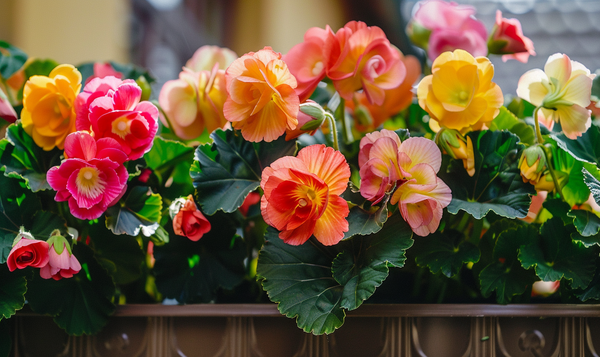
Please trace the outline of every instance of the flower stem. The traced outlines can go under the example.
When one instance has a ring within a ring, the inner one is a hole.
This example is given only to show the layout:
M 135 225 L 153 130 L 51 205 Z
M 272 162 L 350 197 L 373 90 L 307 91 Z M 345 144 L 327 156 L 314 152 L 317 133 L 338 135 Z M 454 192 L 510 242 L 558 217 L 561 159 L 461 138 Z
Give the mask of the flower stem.
M 544 140 L 543 139 L 539 125 L 538 112 L 541 108 L 539 105 L 534 111 L 534 117 L 536 136 L 537 142 L 543 150 L 545 157 L 548 169 L 552 177 L 556 192 L 560 195 L 560 196 L 564 201 L 564 196 L 562 192 L 562 188 L 560 186 L 555 172 L 550 161 L 550 156 L 548 152 L 548 148 L 543 145 Z
M 349 143 L 352 142 L 351 131 L 346 120 L 345 113 L 345 99 L 340 97 L 340 101 L 338 106 L 335 111 L 335 115 L 337 119 L 341 121 L 342 127 L 342 132 L 343 138 L 345 143 Z
M 539 109 L 541 109 L 541 107 L 536 107 L 533 114 L 534 118 L 535 125 L 535 129 L 537 142 L 541 145 L 543 144 L 544 140 L 543 140 L 539 124 L 538 113 Z
M 332 114 L 326 111 L 325 115 L 329 120 L 331 128 L 331 130 L 333 138 L 333 148 L 339 152 L 338 135 L 336 125 L 336 121 Z

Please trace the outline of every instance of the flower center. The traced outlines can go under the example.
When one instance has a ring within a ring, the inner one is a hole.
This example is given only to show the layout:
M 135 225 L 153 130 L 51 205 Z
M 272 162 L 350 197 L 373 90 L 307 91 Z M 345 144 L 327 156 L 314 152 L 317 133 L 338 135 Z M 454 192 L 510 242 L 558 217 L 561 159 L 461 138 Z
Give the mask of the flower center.
M 112 133 L 118 136 L 122 139 L 125 139 L 126 136 L 131 133 L 130 128 L 130 121 L 125 117 L 121 117 L 112 122 Z
M 319 61 L 313 66 L 312 73 L 315 76 L 319 75 L 322 71 L 324 67 L 324 65 L 322 61 Z
M 462 91 L 459 93 L 459 97 L 460 101 L 466 101 L 468 99 L 469 95 L 470 94 L 466 91 Z
M 21 263 L 26 263 L 32 261 L 34 257 L 32 252 L 28 251 L 29 252 L 25 252 L 19 256 L 17 260 Z
M 307 200 L 306 200 L 302 198 L 300 200 L 299 198 L 298 204 L 300 207 L 304 207 L 308 204 Z
M 79 193 L 90 198 L 94 198 L 101 194 L 105 188 L 106 182 L 99 176 L 100 172 L 97 168 L 93 167 L 85 167 L 80 169 L 77 175 L 76 180 L 76 185 Z

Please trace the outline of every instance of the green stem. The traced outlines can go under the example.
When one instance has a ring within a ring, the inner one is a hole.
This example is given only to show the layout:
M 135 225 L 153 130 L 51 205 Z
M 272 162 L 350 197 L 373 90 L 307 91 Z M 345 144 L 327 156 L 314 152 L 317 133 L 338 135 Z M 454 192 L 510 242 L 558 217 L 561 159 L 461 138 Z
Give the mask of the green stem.
M 333 148 L 339 152 L 338 135 L 336 125 L 336 121 L 335 119 L 330 113 L 326 112 L 325 115 L 329 120 L 331 128 L 331 130 L 333 138 Z
M 539 106 L 534 109 L 534 118 L 536 134 L 537 143 L 542 147 L 545 157 L 548 169 L 550 173 L 553 180 L 556 191 L 564 201 L 564 196 L 562 192 L 562 188 L 560 186 L 555 172 L 550 161 L 550 156 L 547 150 L 548 150 L 543 144 L 544 140 L 543 140 L 539 124 L 538 111 L 542 108 Z
M 535 128 L 537 142 L 541 145 L 543 144 L 544 140 L 543 140 L 539 124 L 538 113 L 539 109 L 541 109 L 541 107 L 536 107 L 533 115 L 534 116 Z
M 457 227 L 457 230 L 461 232 L 464 232 L 469 222 L 470 216 L 468 213 L 464 212 L 463 211 L 463 215 Z
M 13 108 L 16 104 L 16 99 L 12 97 L 12 96 L 10 92 L 9 87 L 5 79 L 1 77 L 0 76 L 0 80 L 3 86 L 2 90 L 3 89 L 8 100 L 12 107 L 13 105 Z
M 473 223 L 473 225 L 469 241 L 472 243 L 477 245 L 479 242 L 481 237 L 481 233 L 483 229 L 483 219 L 475 219 Z
M 342 122 L 342 133 L 344 140 L 344 142 L 348 144 L 352 141 L 350 137 L 350 130 L 348 127 L 348 123 L 346 122 L 345 111 L 345 99 L 340 97 L 340 101 L 338 106 L 335 111 L 335 117 Z

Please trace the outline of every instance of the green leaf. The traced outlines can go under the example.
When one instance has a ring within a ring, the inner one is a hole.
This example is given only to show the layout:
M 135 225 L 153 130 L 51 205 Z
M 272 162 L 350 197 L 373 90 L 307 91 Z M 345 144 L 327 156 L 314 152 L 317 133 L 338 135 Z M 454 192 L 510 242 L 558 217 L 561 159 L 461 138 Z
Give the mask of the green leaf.
M 8 79 L 24 65 L 28 57 L 23 51 L 16 47 L 15 47 L 4 41 L 0 41 L 0 74 L 4 79 Z
M 0 141 L 0 165 L 5 168 L 5 175 L 13 174 L 24 178 L 33 192 L 41 190 L 51 189 L 46 180 L 46 172 L 53 166 L 60 165 L 61 159 L 62 151 L 56 148 L 50 151 L 45 151 L 34 143 L 32 138 L 27 134 L 20 123 L 10 125 L 7 130 L 6 134 L 6 138 Z
M 588 200 L 590 192 L 584 181 L 584 175 L 582 171 L 584 168 L 584 162 L 577 160 L 568 153 L 560 148 L 556 148 L 553 152 L 552 159 L 553 167 L 569 176 L 566 184 L 562 181 L 560 181 L 565 201 L 571 206 L 580 204 Z
M 7 233 L 3 234 L 0 234 L 0 264 L 5 264 L 7 260 L 9 254 L 12 249 L 13 243 L 16 235 L 12 233 Z
M 112 277 L 116 284 L 128 284 L 138 279 L 142 273 L 142 265 L 145 261 L 145 255 L 135 237 L 131 236 L 116 236 L 101 223 L 95 223 L 90 226 L 88 233 L 94 249 L 96 258 L 102 263 Z
M 440 272 L 448 277 L 456 275 L 464 264 L 470 262 L 474 263 L 478 261 L 480 257 L 480 251 L 476 246 L 469 242 L 463 241 L 464 235 L 460 232 L 452 230 L 447 230 L 442 233 L 439 231 L 425 237 L 419 237 L 415 239 L 416 263 L 420 266 L 427 266 L 433 274 Z
M 600 181 L 595 177 L 585 168 L 583 168 L 584 181 L 587 186 L 589 189 L 596 203 L 599 204 L 600 200 Z
M 530 145 L 534 143 L 535 136 L 533 128 L 517 118 L 513 113 L 509 111 L 506 107 L 502 106 L 499 113 L 493 120 L 490 124 L 490 130 L 496 131 L 501 130 L 507 130 L 517 135 L 522 143 L 525 143 Z
M 552 134 L 551 138 L 555 140 L 558 146 L 562 149 L 566 151 L 575 158 L 580 161 L 597 164 L 600 164 L 600 129 L 593 124 L 588 130 L 575 140 L 568 139 L 564 133 L 556 134 Z
M 278 232 L 274 228 L 269 227 L 265 236 L 265 243 L 259 254 L 257 270 L 257 275 L 272 302 L 278 303 L 278 308 L 281 313 L 290 318 L 296 318 L 298 327 L 318 335 L 332 332 L 343 324 L 345 316 L 345 311 L 341 306 L 342 297 L 344 288 L 332 277 L 332 264 L 335 254 L 312 239 L 300 246 L 292 246 L 285 243 L 278 236 Z
M 456 214 L 462 209 L 477 219 L 485 217 L 488 212 L 492 211 L 501 216 L 509 218 L 522 218 L 526 216 L 531 202 L 531 195 L 535 193 L 534 187 L 528 183 L 523 183 L 518 166 L 518 160 L 524 147 L 517 136 L 509 132 L 503 131 L 479 131 L 466 134 L 472 140 L 475 159 L 475 173 L 472 177 L 468 175 L 461 162 L 453 159 L 446 172 L 440 170 L 440 177 L 451 188 L 453 197 L 451 202 L 447 209 L 451 214 Z
M 563 278 L 571 280 L 573 288 L 586 288 L 592 279 L 594 274 L 595 266 L 595 254 L 593 250 L 587 248 L 582 244 L 571 240 L 570 235 L 571 232 L 564 226 L 562 220 L 556 216 L 544 223 L 541 229 L 541 236 L 528 245 L 524 246 L 520 249 L 519 258 L 524 268 L 528 269 L 534 266 L 537 276 L 544 281 L 555 281 Z
M 412 231 L 409 225 L 405 223 L 399 214 L 392 216 L 382 230 L 377 233 L 366 236 L 357 236 L 350 240 L 339 243 L 343 249 L 333 261 L 332 268 L 333 276 L 337 282 L 344 286 L 342 296 L 341 307 L 352 311 L 357 308 L 374 293 L 376 288 L 387 278 L 390 267 L 403 267 L 406 259 L 405 251 L 413 245 Z
M 142 231 L 144 235 L 149 236 L 155 233 L 161 218 L 162 204 L 162 199 L 159 194 L 151 193 L 148 187 L 142 186 L 135 186 L 127 193 L 123 204 L 116 204 L 106 210 L 106 227 L 110 229 L 114 234 L 126 234 L 136 236 Z
M 65 219 L 55 213 L 46 211 L 37 211 L 31 220 L 31 224 L 26 224 L 24 225 L 36 239 L 43 240 L 47 240 L 52 232 L 56 229 L 60 230 L 63 234 L 63 236 L 66 236 L 67 229 L 67 225 Z
M 282 156 L 293 155 L 296 151 L 296 141 L 285 141 L 284 136 L 270 143 L 265 142 L 253 143 L 244 140 L 239 132 L 230 130 L 225 131 L 218 129 L 210 135 L 215 143 L 199 146 L 195 153 L 195 160 L 190 170 L 199 203 L 206 214 L 211 215 L 220 210 L 230 213 L 236 210 L 243 202 L 247 195 L 259 186 L 263 169 Z
M 70 278 L 57 281 L 50 279 L 42 279 L 37 272 L 29 283 L 26 296 L 29 304 L 34 312 L 54 316 L 54 321 L 68 333 L 72 335 L 93 334 L 98 333 L 107 322 L 109 316 L 115 311 L 115 306 L 111 301 L 115 292 L 115 287 L 111 278 L 94 257 L 93 252 L 86 244 L 74 244 L 73 253 L 79 261 L 82 267 L 79 273 Z
M 488 297 L 495 290 L 498 303 L 505 304 L 510 302 L 513 296 L 523 294 L 537 279 L 534 273 L 523 268 L 517 258 L 520 247 L 528 243 L 538 235 L 537 229 L 534 226 L 528 225 L 526 226 L 516 226 L 501 232 L 498 236 L 493 252 L 493 261 L 483 269 L 479 276 L 481 287 L 481 291 L 484 297 Z
M 48 76 L 55 67 L 59 65 L 59 63 L 51 59 L 39 59 L 37 58 L 32 61 L 28 63 L 24 69 L 25 79 L 35 75 Z
M 592 212 L 584 210 L 580 210 L 572 209 L 568 214 L 569 217 L 573 218 L 573 223 L 580 235 L 584 237 L 589 237 L 597 234 L 600 230 L 600 218 Z
M 159 179 L 162 186 L 171 177 L 175 183 L 191 183 L 190 168 L 194 155 L 194 148 L 184 145 L 181 142 L 166 140 L 158 136 L 155 139 L 151 150 L 144 155 L 148 167 L 153 170 Z
M 198 241 L 194 242 L 185 237 L 174 235 L 171 222 L 165 226 L 170 236 L 170 242 L 161 246 L 155 246 L 154 251 L 155 262 L 154 273 L 158 290 L 167 297 L 176 299 L 181 303 L 208 302 L 213 301 L 219 288 L 231 289 L 240 284 L 245 274 L 244 263 L 246 256 L 246 247 L 241 237 L 236 234 L 235 225 L 226 214 L 219 212 L 212 216 L 206 217 L 211 224 L 211 230 Z
M 27 188 L 27 184 L 22 180 L 0 175 L 0 234 L 13 234 L 13 239 L 19 231 L 20 226 L 24 226 L 29 231 L 35 223 L 32 219 L 38 210 L 42 208 L 38 198 Z
M 594 277 L 590 283 L 585 289 L 579 290 L 574 290 L 574 295 L 578 297 L 582 301 L 586 301 L 590 299 L 600 300 L 600 274 L 598 267 Z
M 368 235 L 380 231 L 384 224 L 388 218 L 387 216 L 388 212 L 386 203 L 373 212 L 367 212 L 357 205 L 351 209 L 347 218 L 349 225 L 349 230 L 344 235 L 344 240 L 356 235 Z
M 25 300 L 25 294 L 27 290 L 27 283 L 26 278 L 20 271 L 9 272 L 7 265 L 0 265 L 0 281 L 2 282 L 0 285 L 0 320 L 9 318 L 24 306 Z

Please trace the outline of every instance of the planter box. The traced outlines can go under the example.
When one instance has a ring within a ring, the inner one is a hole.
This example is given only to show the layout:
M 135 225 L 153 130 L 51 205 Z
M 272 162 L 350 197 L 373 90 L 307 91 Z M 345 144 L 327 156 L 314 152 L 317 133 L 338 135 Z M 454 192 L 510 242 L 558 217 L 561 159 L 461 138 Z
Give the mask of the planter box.
M 333 334 L 320 336 L 305 333 L 296 327 L 295 321 L 280 315 L 274 304 L 218 304 L 176 306 L 150 305 L 131 305 L 119 306 L 114 316 L 101 333 L 95 336 L 70 337 L 57 327 L 50 318 L 21 312 L 14 318 L 15 334 L 13 350 L 15 356 L 130 357 L 145 356 L 152 357 L 175 356 L 200 357 L 321 357 L 329 356 L 418 357 L 554 356 L 597 356 L 600 351 L 600 305 L 507 305 L 445 304 L 364 305 L 348 314 L 345 324 Z

